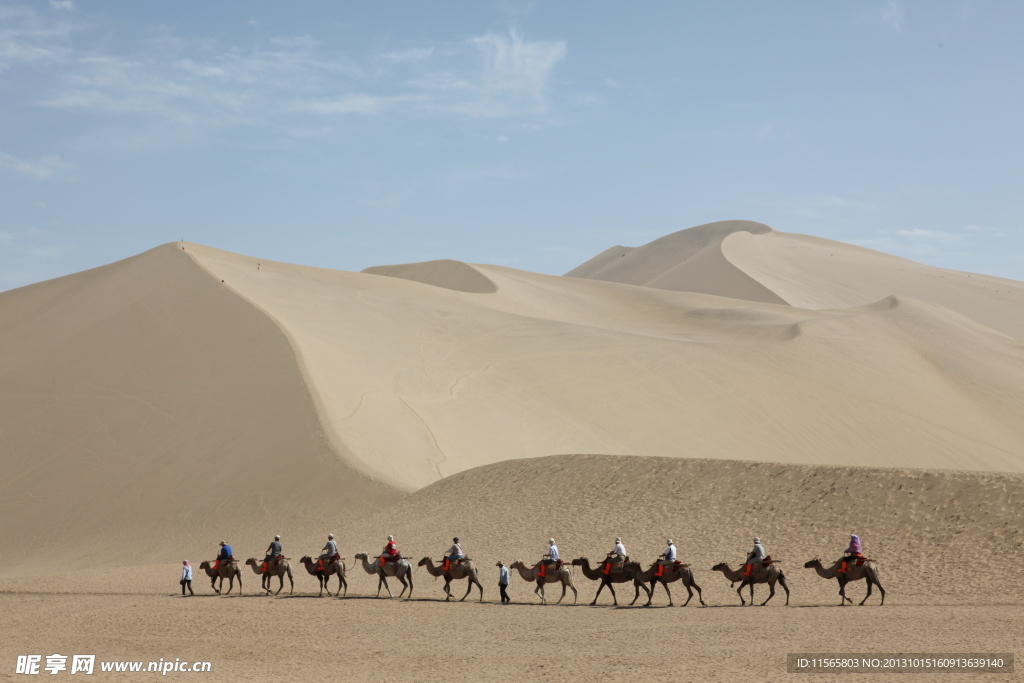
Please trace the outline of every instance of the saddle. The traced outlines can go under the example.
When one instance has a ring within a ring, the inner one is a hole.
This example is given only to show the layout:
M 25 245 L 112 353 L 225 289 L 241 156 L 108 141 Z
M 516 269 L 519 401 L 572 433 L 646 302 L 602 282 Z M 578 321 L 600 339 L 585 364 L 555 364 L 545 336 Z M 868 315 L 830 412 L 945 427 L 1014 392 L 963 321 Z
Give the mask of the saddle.
M 336 554 L 326 559 L 318 558 L 317 563 L 317 571 L 324 571 L 327 564 L 328 564 L 341 559 L 340 555 Z
M 442 564 L 442 571 L 448 571 L 451 567 L 451 561 L 446 558 Z M 455 561 L 455 566 L 458 566 L 470 561 L 470 559 L 467 555 L 467 557 L 462 557 Z
M 656 562 L 655 577 L 659 577 L 663 576 L 666 569 L 669 565 L 665 564 L 661 561 Z M 678 560 L 675 560 L 671 565 L 674 571 L 689 567 L 689 564 L 685 564 Z
M 275 558 L 268 562 L 263 562 L 261 565 L 261 571 L 265 573 L 272 567 L 276 568 L 282 560 L 287 559 L 280 556 L 275 556 Z
M 545 559 L 538 564 L 537 577 L 545 578 L 548 567 L 554 567 L 556 571 L 560 570 L 563 565 L 563 561 L 560 559 L 556 561 L 555 560 Z
M 604 561 L 602 571 L 603 574 L 607 575 L 613 572 L 619 572 L 623 571 L 625 564 L 629 562 L 629 557 L 617 556 L 614 558 L 608 558 Z
M 397 562 L 403 559 L 402 555 L 399 554 L 394 556 L 383 555 L 379 556 L 378 561 L 379 567 L 383 568 L 387 562 Z
M 863 566 L 865 562 L 874 561 L 858 553 L 854 558 L 853 564 L 856 566 Z M 840 573 L 844 573 L 848 571 L 848 566 L 851 562 L 847 558 L 848 556 L 842 559 L 840 567 L 838 571 Z

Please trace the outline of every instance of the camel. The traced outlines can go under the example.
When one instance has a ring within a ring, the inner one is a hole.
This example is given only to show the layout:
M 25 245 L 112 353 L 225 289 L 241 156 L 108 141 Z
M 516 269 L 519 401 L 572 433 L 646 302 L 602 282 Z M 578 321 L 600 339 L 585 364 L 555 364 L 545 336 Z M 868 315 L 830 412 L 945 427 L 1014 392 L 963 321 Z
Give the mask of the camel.
M 548 583 L 560 582 L 562 586 L 562 592 L 561 596 L 556 604 L 560 604 L 566 593 L 566 586 L 574 592 L 574 604 L 577 604 L 578 592 L 572 581 L 571 575 L 568 568 L 564 565 L 556 571 L 550 566 L 543 577 L 538 576 L 538 565 L 527 567 L 521 560 L 516 560 L 509 568 L 518 570 L 520 577 L 530 583 L 536 582 L 535 594 L 539 596 L 543 605 L 547 603 L 544 591 L 544 585 Z
M 734 583 L 739 581 L 742 585 L 736 590 L 741 600 L 741 606 L 746 604 L 742 595 L 742 589 L 746 586 L 750 586 L 751 605 L 753 605 L 754 583 L 768 583 L 770 590 L 769 597 L 760 605 L 764 606 L 775 594 L 775 583 L 779 582 L 787 593 L 786 605 L 789 604 L 790 592 L 783 572 L 778 562 L 773 562 L 768 568 L 758 567 L 753 568 L 750 576 L 744 576 L 740 570 L 732 570 L 727 563 L 721 563 L 714 566 L 711 571 L 721 571 L 725 577 Z
M 871 594 L 873 585 L 877 585 L 881 595 L 881 602 L 879 606 L 884 605 L 885 595 L 885 590 L 880 583 L 877 565 L 871 560 L 867 560 L 864 564 L 859 566 L 852 562 L 848 563 L 847 572 L 838 572 L 842 560 L 839 560 L 829 568 L 823 567 L 819 557 L 805 563 L 804 568 L 814 568 L 819 576 L 828 579 L 836 578 L 839 584 L 841 600 L 840 606 L 845 606 L 846 602 L 853 602 L 846 595 L 845 590 L 848 583 L 866 578 L 867 584 L 867 594 L 858 605 L 863 606 Z
M 221 594 L 224 578 L 229 578 L 229 589 L 227 594 L 230 594 L 233 587 L 234 579 L 237 577 L 239 584 L 239 595 L 242 595 L 242 576 L 236 560 L 232 560 L 229 562 L 221 561 L 217 569 L 213 569 L 213 563 L 206 561 L 201 562 L 200 568 L 206 571 L 207 575 L 211 578 L 211 586 L 217 594 Z M 215 586 L 219 577 L 220 579 L 220 587 Z
M 339 559 L 331 561 L 325 561 L 324 570 L 318 570 L 318 560 L 312 559 L 309 555 L 301 557 L 300 561 L 305 567 L 308 573 L 317 577 L 320 584 L 320 592 L 319 597 L 321 597 L 325 588 L 329 597 L 331 594 L 329 588 L 329 578 L 333 575 L 337 574 L 339 581 L 338 589 L 334 596 L 340 595 L 343 587 L 347 596 L 346 566 L 343 559 Z
M 377 597 L 380 597 L 380 590 L 382 585 L 388 592 L 390 597 L 394 597 L 386 580 L 387 576 L 397 577 L 403 586 L 399 599 L 403 596 L 407 587 L 409 591 L 409 598 L 411 598 L 413 589 L 412 568 L 408 560 L 404 558 L 398 561 L 387 561 L 382 568 L 376 558 L 373 563 L 368 561 L 368 553 L 362 552 L 355 555 L 355 559 L 361 560 L 363 569 L 369 574 L 375 574 L 379 577 Z
M 249 558 L 245 564 L 252 567 L 254 572 L 261 576 L 261 587 L 269 594 L 272 590 L 270 585 L 272 577 L 277 576 L 281 582 L 278 590 L 275 595 L 279 594 L 283 588 L 283 579 L 286 574 L 291 584 L 290 595 L 294 590 L 294 584 L 293 577 L 290 565 L 286 558 L 281 557 L 275 562 L 270 563 L 266 572 L 261 571 L 262 563 L 255 558 Z
M 602 565 L 592 568 L 588 558 L 582 557 L 571 561 L 571 566 L 579 566 L 587 579 L 596 580 L 601 582 L 591 606 L 595 605 L 603 588 L 607 586 L 613 597 L 613 604 L 617 607 L 617 598 L 612 585 L 614 583 L 624 583 L 633 581 L 635 590 L 635 595 L 631 605 L 638 599 L 640 588 L 650 597 L 650 592 L 645 584 L 634 581 L 632 574 L 624 565 L 621 571 L 612 571 L 606 575 L 601 571 Z
M 444 565 L 435 566 L 432 559 L 425 556 L 417 565 L 425 567 L 431 576 L 445 578 L 444 590 L 448 602 L 451 598 L 450 583 L 454 580 L 468 579 L 467 592 L 460 601 L 464 601 L 471 591 L 474 584 L 480 589 L 480 602 L 482 602 L 483 588 L 479 580 L 478 571 L 471 560 L 465 560 L 461 563 L 451 566 L 447 572 L 440 568 Z
M 650 582 L 651 588 L 648 594 L 649 598 L 645 606 L 651 606 L 655 587 L 659 583 L 664 587 L 669 598 L 669 607 L 674 605 L 671 593 L 667 584 L 680 580 L 688 592 L 688 599 L 681 607 L 685 607 L 693 597 L 693 589 L 696 589 L 701 606 L 707 606 L 702 597 L 701 588 L 695 582 L 692 570 L 687 566 L 666 566 L 662 576 L 656 576 L 657 562 L 653 564 L 648 570 L 641 570 L 639 563 L 629 563 L 629 569 L 635 583 L 641 585 L 646 582 Z

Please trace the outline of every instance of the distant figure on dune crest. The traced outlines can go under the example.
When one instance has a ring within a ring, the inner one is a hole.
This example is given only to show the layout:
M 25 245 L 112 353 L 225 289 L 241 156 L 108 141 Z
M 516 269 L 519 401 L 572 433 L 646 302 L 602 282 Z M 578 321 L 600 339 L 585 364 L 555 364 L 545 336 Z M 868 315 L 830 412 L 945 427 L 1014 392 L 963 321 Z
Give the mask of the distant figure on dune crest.
M 496 566 L 499 567 L 499 587 L 501 602 L 503 604 L 510 603 L 511 601 L 507 593 L 507 588 L 509 584 L 509 571 L 502 561 L 498 561 Z
M 193 575 L 191 567 L 188 560 L 184 560 L 183 563 L 182 576 L 180 582 L 182 590 L 182 595 L 185 596 L 185 591 L 187 586 L 190 595 L 194 595 L 191 585 Z

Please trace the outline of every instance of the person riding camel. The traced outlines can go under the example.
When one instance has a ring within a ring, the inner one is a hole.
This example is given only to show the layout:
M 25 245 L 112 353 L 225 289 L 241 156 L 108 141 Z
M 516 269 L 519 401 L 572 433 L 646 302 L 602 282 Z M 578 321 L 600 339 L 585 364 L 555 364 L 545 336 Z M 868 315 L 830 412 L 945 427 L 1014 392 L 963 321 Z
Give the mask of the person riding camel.
M 841 559 L 840 573 L 845 573 L 849 564 L 856 562 L 857 559 L 863 557 L 861 540 L 858 535 L 851 533 L 848 548 L 844 551 L 844 555 Z
M 604 564 L 603 573 L 605 574 L 609 574 L 613 565 L 618 563 L 622 563 L 626 560 L 627 556 L 626 550 L 620 538 L 615 538 L 615 546 L 608 554 Z
M 672 567 L 675 563 L 677 559 L 677 550 L 672 539 L 667 539 L 667 548 L 659 557 L 658 566 L 655 575 L 659 577 L 663 575 L 666 567 Z
M 747 555 L 743 576 L 750 576 L 755 567 L 761 567 L 763 561 L 766 556 L 765 550 L 761 543 L 759 538 L 755 537 L 753 540 L 754 545 L 752 549 Z
M 554 538 L 549 538 L 549 547 L 547 553 L 543 555 L 539 565 L 539 570 L 538 575 L 545 578 L 547 568 L 553 566 L 557 568 L 561 566 L 559 551 Z
M 453 545 L 446 551 L 444 559 L 443 568 L 444 571 L 448 571 L 451 565 L 459 563 L 457 562 L 465 557 L 458 538 L 459 537 L 453 537 Z
M 340 556 L 338 552 L 337 544 L 334 539 L 334 534 L 332 533 L 328 535 L 328 541 L 322 549 L 318 564 L 318 570 L 322 571 L 324 566 L 335 560 L 341 560 Z
M 282 555 L 282 546 L 279 535 L 275 535 L 274 541 L 272 541 L 268 547 L 264 560 L 261 566 L 261 571 L 267 572 L 269 567 L 279 559 Z
M 224 541 L 220 541 L 220 550 L 215 562 L 214 569 L 218 569 L 221 562 L 229 563 L 234 561 L 232 548 Z
M 381 566 L 384 566 L 384 562 L 396 562 L 401 559 L 401 554 L 398 550 L 398 544 L 394 542 L 394 536 L 389 536 L 383 550 L 381 553 L 379 558 Z

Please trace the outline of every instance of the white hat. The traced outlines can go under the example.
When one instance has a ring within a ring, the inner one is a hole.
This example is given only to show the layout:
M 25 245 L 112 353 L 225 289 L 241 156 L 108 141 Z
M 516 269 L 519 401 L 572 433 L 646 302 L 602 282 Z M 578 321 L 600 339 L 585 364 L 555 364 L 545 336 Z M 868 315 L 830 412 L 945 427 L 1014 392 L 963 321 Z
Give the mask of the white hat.
M 225 541 L 221 541 L 220 544 L 222 546 L 223 546 L 227 545 Z
M 617 537 L 615 540 L 616 543 L 620 543 L 621 542 L 621 538 Z
M 388 541 L 393 541 L 393 536 L 391 535 L 388 536 Z
M 757 537 L 756 536 L 753 540 L 754 543 L 760 543 L 760 539 Z
M 329 534 L 328 537 L 329 539 L 333 539 L 334 537 L 333 533 Z
M 275 535 L 275 540 L 280 540 L 280 535 Z
M 555 543 L 555 539 L 553 538 L 549 538 L 549 542 L 550 544 L 554 544 Z
M 674 544 L 672 539 L 668 539 L 667 542 L 670 545 Z

